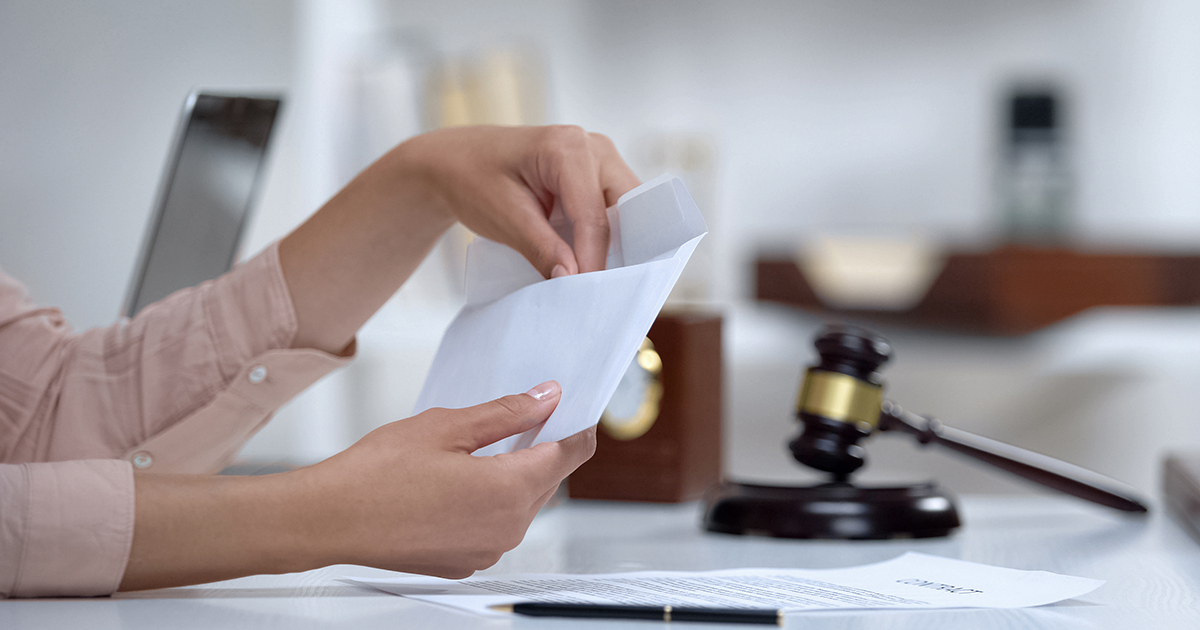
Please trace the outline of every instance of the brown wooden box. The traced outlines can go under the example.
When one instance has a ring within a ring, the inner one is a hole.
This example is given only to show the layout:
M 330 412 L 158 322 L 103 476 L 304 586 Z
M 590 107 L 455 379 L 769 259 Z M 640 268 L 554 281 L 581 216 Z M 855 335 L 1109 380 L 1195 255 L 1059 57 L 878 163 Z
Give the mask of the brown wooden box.
M 607 435 L 603 426 L 598 429 L 596 454 L 568 478 L 570 498 L 657 502 L 679 502 L 697 499 L 720 478 L 722 398 L 721 316 L 708 313 L 678 312 L 660 314 L 648 335 L 662 360 L 661 376 L 663 392 L 658 419 L 645 435 L 629 441 L 617 440 Z

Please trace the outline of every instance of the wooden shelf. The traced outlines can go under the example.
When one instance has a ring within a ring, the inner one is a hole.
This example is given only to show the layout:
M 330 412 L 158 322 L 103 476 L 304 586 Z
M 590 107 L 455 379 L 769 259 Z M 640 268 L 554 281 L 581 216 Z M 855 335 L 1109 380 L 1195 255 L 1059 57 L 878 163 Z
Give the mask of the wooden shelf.
M 824 306 L 792 258 L 760 257 L 756 265 L 756 299 L 776 302 L 818 312 L 855 319 L 913 327 L 941 329 L 1003 335 L 1030 333 L 1095 306 L 1155 306 L 1200 304 L 1200 255 L 1178 256 L 1088 253 L 1071 250 L 1006 246 L 986 253 L 950 253 L 944 268 L 920 303 L 908 311 L 838 310 Z

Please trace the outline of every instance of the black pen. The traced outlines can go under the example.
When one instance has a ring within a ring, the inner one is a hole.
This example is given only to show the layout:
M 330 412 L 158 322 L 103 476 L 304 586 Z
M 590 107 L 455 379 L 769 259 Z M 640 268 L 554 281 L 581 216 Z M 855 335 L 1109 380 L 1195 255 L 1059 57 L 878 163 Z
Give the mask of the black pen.
M 593 604 L 525 602 L 506 605 L 490 606 L 494 610 L 532 616 L 575 618 L 636 619 L 670 621 L 783 625 L 784 614 L 783 610 L 661 606 L 637 606 Z

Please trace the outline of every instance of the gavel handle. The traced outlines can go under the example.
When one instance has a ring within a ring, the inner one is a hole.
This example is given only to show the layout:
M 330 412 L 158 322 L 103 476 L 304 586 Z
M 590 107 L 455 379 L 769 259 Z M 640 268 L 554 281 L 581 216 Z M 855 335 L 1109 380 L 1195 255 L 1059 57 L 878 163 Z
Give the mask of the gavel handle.
M 1047 487 L 1096 503 L 1123 511 L 1144 513 L 1149 511 L 1132 488 L 1094 472 L 1053 458 L 964 431 L 945 426 L 936 420 L 908 412 L 890 401 L 885 401 L 880 418 L 880 431 L 899 431 L 913 436 L 923 444 L 936 443 Z

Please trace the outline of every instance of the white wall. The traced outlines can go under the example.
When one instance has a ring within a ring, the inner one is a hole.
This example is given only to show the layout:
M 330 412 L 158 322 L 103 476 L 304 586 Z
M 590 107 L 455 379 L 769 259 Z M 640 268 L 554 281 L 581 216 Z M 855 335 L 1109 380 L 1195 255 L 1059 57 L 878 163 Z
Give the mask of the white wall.
M 724 302 L 749 295 L 750 261 L 761 248 L 789 248 L 820 230 L 915 231 L 956 243 L 985 243 L 993 234 L 992 172 L 1003 88 L 1014 79 L 1051 79 L 1068 88 L 1077 190 L 1077 238 L 1087 246 L 1200 247 L 1200 3 L 1187 0 L 818 0 L 802 1 L 531 0 L 507 3 L 460 0 L 326 0 L 186 3 L 121 0 L 114 2 L 3 2 L 0 10 L 0 266 L 29 283 L 41 301 L 61 305 L 78 327 L 111 322 L 126 286 L 182 97 L 192 86 L 285 88 L 291 92 L 258 217 L 249 234 L 248 250 L 256 250 L 307 216 L 349 176 L 338 168 L 339 79 L 357 44 L 394 29 L 418 32 L 446 53 L 463 54 L 502 44 L 531 43 L 547 54 L 551 118 L 610 134 L 635 163 L 646 137 L 667 130 L 710 137 L 718 152 L 711 222 L 718 295 Z M 409 304 L 368 325 L 359 364 L 289 406 L 247 451 L 257 457 L 311 460 L 341 448 L 370 427 L 406 414 L 449 313 L 413 311 Z M 989 385 L 986 361 L 971 359 L 986 342 L 915 336 L 912 345 L 934 344 L 964 370 L 983 375 L 942 399 L 907 376 L 895 377 L 907 396 L 932 411 L 961 417 L 976 402 L 1023 395 L 1021 384 Z M 734 351 L 734 402 L 752 400 L 754 372 L 807 361 L 758 355 L 753 344 Z M 747 436 L 764 430 L 772 446 L 734 445 L 737 454 L 773 447 L 788 418 L 748 404 L 733 414 Z M 1137 386 L 1124 407 L 1159 405 L 1181 423 L 1179 400 L 1154 399 L 1157 386 Z M 1097 344 L 1154 318 L 1090 325 L 1088 339 Z M 1019 442 L 1040 434 L 1067 451 L 1079 444 L 1043 428 L 1040 433 L 1001 435 Z M 1146 460 L 1159 445 L 1145 444 L 1140 452 L 1138 485 L 1150 484 Z M 1079 461 L 1108 461 L 1116 440 Z M 786 347 L 801 355 L 803 339 Z M 1104 364 L 1122 370 L 1119 356 Z
M 1001 90 L 1012 80 L 1051 79 L 1067 87 L 1078 179 L 1077 234 L 1086 241 L 1200 244 L 1200 40 L 1200 4 L 1184 1 L 1113 2 L 1046 0 L 1002 2 L 828 0 L 817 2 L 591 2 L 580 25 L 587 91 L 568 100 L 563 113 L 615 135 L 624 147 L 655 128 L 695 128 L 717 136 L 721 155 L 719 189 L 726 295 L 746 295 L 751 257 L 765 243 L 788 245 L 817 229 L 908 230 L 968 243 L 990 238 L 994 224 L 992 177 Z
M 295 52 L 292 3 L 287 0 L 184 2 L 17 0 L 0 3 L 0 266 L 29 285 L 39 301 L 60 306 L 77 328 L 111 323 L 119 312 L 183 99 L 193 87 L 286 90 L 291 82 Z M 268 215 L 282 202 L 280 189 L 270 186 L 264 193 L 262 211 Z M 290 148 L 282 142 L 276 145 L 276 157 Z
M 635 162 L 641 140 L 663 130 L 701 133 L 714 138 L 719 154 L 713 246 L 719 261 L 717 294 L 724 299 L 748 295 L 750 261 L 762 247 L 789 247 L 818 230 L 907 231 L 965 245 L 989 243 L 996 230 L 993 172 L 1004 90 L 1015 81 L 1053 81 L 1066 89 L 1076 182 L 1076 237 L 1084 246 L 1196 248 L 1200 238 L 1200 64 L 1200 4 L 1186 0 L 1026 0 L 965 3 L 955 0 L 686 1 L 653 0 L 486 3 L 463 1 L 381 0 L 379 27 L 422 31 L 447 52 L 458 53 L 515 41 L 534 43 L 549 55 L 552 118 L 610 134 Z
M 408 28 L 422 33 L 446 52 L 459 53 L 516 41 L 535 44 L 548 54 L 552 118 L 609 133 L 635 162 L 640 140 L 665 129 L 710 135 L 718 150 L 714 236 L 720 298 L 748 294 L 749 260 L 764 246 L 789 246 L 818 229 L 906 230 L 969 244 L 989 238 L 993 222 L 992 173 L 1000 91 L 1014 78 L 1051 78 L 1068 87 L 1076 165 L 1078 237 L 1090 243 L 1143 243 L 1195 248 L 1200 238 L 1200 37 L 1200 4 L 1186 0 L 1028 0 L 964 3 L 952 0 L 693 1 L 532 0 L 520 3 L 409 0 L 301 3 L 314 26 L 297 27 L 294 2 L 6 2 L 0 9 L 0 151 L 0 265 L 30 283 L 39 299 L 60 305 L 79 327 L 110 321 L 124 290 L 182 96 L 194 86 L 295 88 L 250 249 L 258 248 L 302 219 L 345 178 L 328 174 L 330 110 L 319 95 L 333 87 L 345 34 Z

